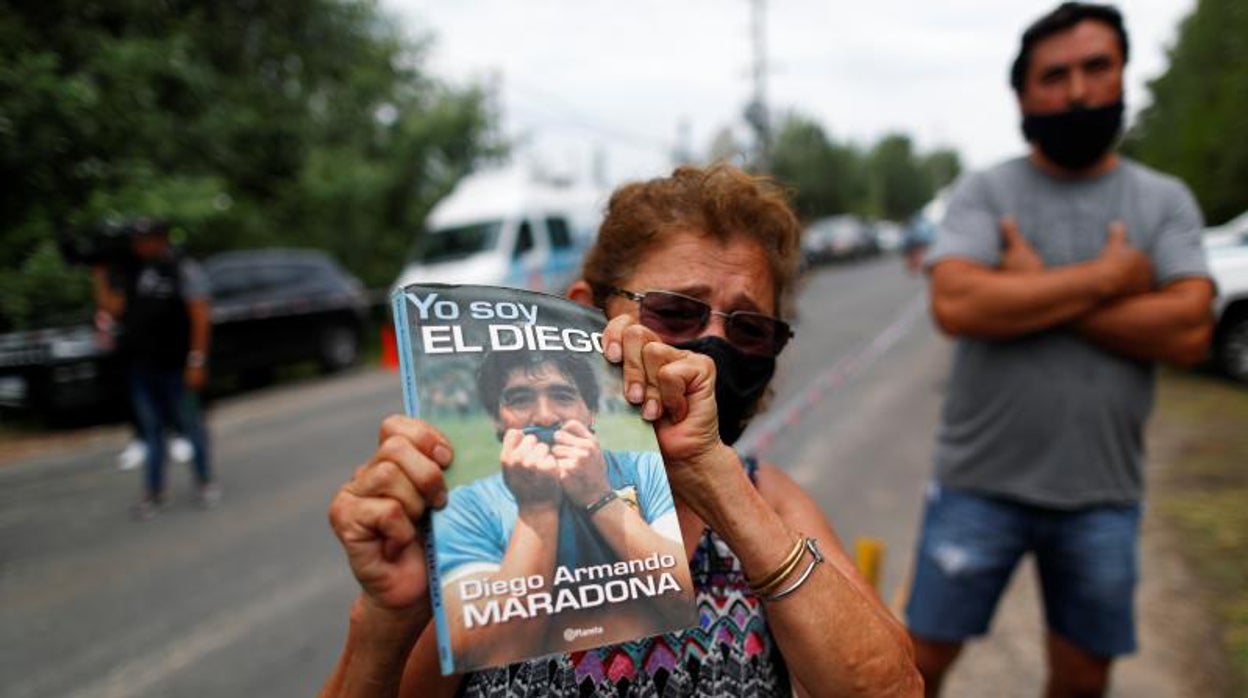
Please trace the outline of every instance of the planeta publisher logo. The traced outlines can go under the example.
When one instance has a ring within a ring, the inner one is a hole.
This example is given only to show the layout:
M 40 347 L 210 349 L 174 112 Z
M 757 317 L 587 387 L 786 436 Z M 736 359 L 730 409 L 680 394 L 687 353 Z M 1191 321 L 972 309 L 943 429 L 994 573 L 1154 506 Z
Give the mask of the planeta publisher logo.
M 600 635 L 605 631 L 601 626 L 594 626 L 585 628 L 568 628 L 564 630 L 563 636 L 566 642 L 570 642 L 579 638 Z

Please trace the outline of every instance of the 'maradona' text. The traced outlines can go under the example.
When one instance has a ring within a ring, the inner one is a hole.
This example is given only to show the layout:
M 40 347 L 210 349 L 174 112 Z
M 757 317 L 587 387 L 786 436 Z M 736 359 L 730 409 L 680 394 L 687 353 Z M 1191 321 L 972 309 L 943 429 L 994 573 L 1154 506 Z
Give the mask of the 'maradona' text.
M 561 566 L 556 569 L 552 591 L 537 591 L 546 587 L 542 576 L 534 575 L 506 580 L 475 579 L 459 582 L 464 627 L 469 629 L 480 626 L 542 616 L 653 597 L 681 591 L 672 572 L 665 571 L 677 565 L 674 556 L 655 553 L 646 558 L 575 568 Z

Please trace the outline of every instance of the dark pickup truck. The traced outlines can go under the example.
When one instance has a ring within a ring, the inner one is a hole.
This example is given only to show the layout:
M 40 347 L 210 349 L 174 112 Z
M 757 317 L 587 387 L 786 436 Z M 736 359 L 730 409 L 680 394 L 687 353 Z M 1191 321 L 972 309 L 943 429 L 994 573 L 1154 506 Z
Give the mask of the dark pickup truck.
M 328 372 L 356 364 L 369 311 L 369 297 L 362 284 L 323 252 L 309 250 L 269 249 L 221 253 L 202 263 L 211 283 L 213 335 L 209 369 L 214 377 L 263 373 L 280 365 L 309 360 L 317 361 Z M 59 415 L 120 404 L 124 397 L 124 372 L 119 359 L 89 324 L 0 335 L 0 407 L 17 408 L 47 415 Z

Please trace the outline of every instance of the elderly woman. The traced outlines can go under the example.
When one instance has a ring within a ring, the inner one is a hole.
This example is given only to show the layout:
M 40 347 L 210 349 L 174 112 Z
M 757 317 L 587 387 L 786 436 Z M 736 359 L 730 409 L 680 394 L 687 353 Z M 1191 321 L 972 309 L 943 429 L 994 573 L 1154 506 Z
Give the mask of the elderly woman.
M 676 504 L 704 626 L 626 644 L 449 677 L 439 675 L 422 543 L 415 523 L 426 510 L 447 501 L 441 471 L 453 462 L 453 448 L 439 430 L 420 420 L 395 416 L 382 423 L 379 448 L 335 497 L 329 517 L 362 590 L 352 609 L 346 647 L 322 695 L 489 696 L 677 695 L 682 696 L 869 696 L 918 695 L 923 692 L 905 632 L 857 573 L 819 505 L 779 468 L 743 458 L 731 447 L 765 395 L 779 354 L 792 332 L 780 316 L 791 306 L 799 251 L 799 225 L 783 197 L 770 183 L 723 164 L 704 169 L 682 166 L 671 177 L 623 186 L 612 195 L 599 236 L 569 296 L 602 309 L 610 319 L 604 335 L 605 356 L 623 367 L 625 397 L 653 422 Z

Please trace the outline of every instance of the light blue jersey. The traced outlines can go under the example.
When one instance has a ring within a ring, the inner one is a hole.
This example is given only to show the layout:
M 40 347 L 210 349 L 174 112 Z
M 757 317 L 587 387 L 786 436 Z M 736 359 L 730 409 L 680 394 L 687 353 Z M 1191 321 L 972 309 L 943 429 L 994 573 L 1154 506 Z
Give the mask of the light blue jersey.
M 499 473 L 453 490 L 447 507 L 433 514 L 434 538 L 438 569 L 443 583 L 461 575 L 497 569 L 501 564 L 518 518 L 518 504 Z M 679 530 L 676 524 L 674 504 L 660 454 L 648 451 L 603 451 L 609 484 L 625 502 L 635 506 L 645 521 L 666 537 L 680 541 Z M 584 510 L 565 499 L 561 502 L 557 565 L 572 568 L 616 562 L 618 558 L 598 533 Z

